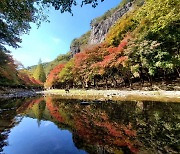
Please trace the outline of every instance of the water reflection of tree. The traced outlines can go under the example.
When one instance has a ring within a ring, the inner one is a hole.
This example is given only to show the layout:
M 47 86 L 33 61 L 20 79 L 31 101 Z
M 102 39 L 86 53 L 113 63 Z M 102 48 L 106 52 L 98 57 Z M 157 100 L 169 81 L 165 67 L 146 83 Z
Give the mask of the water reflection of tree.
M 38 97 L 40 98 L 35 98 L 32 100 L 31 101 L 31 102 L 26 105 L 25 104 L 24 102 L 25 107 L 26 106 L 24 110 L 21 114 L 23 113 L 24 115 L 29 116 L 38 120 L 37 121 L 38 126 L 40 126 L 41 120 L 44 119 L 44 113 L 46 106 L 46 102 L 45 102 L 43 97 Z
M 1 133 L 0 138 L 0 149 L 8 143 L 6 141 L 11 128 L 15 126 L 21 119 L 16 119 L 18 113 L 38 119 L 38 121 L 45 120 L 53 121 L 59 128 L 70 130 L 73 134 L 73 140 L 77 148 L 84 149 L 89 153 L 136 153 L 140 152 L 149 153 L 174 153 L 180 151 L 179 147 L 180 137 L 179 133 L 180 127 L 178 123 L 180 120 L 180 109 L 179 104 L 152 102 L 105 102 L 98 104 L 97 102 L 90 105 L 84 106 L 80 104 L 80 101 L 76 100 L 69 100 L 53 99 L 50 97 L 44 98 L 39 98 L 23 100 L 18 100 L 6 103 L 4 102 L 0 104 L 0 109 L 5 109 L 0 115 L 0 129 Z
M 16 115 L 17 117 L 17 112 L 18 108 L 22 105 L 22 100 L 18 99 L 16 100 L 10 99 L 12 100 L 0 100 L 0 153 L 3 149 L 3 147 L 8 145 L 8 143 L 7 139 L 9 135 L 11 128 L 12 128 L 18 124 L 21 120 L 21 119 L 19 116 L 17 119 Z M 23 101 L 25 101 L 24 99 Z
M 25 115 L 26 109 L 27 111 L 30 107 L 31 109 L 33 105 L 38 104 L 38 108 L 36 112 L 37 113 L 36 115 L 39 120 L 42 118 L 42 113 L 45 107 L 45 102 L 43 102 L 43 97 L 39 98 L 16 99 L 0 100 L 0 153 L 3 149 L 3 147 L 8 145 L 8 139 L 7 141 L 10 132 L 13 127 L 20 123 L 23 117 L 19 115 Z
M 32 110 L 34 114 L 36 119 L 37 119 L 38 126 L 40 126 L 41 120 L 43 117 L 43 115 L 46 105 L 45 101 L 42 100 L 40 101 L 37 103 L 36 103 L 32 106 Z
M 54 120 L 61 123 L 65 121 L 64 120 L 60 114 L 59 112 L 59 108 L 53 104 L 52 100 L 49 96 L 49 98 L 46 98 L 46 104 L 48 109 L 50 113 L 52 118 L 54 118 Z
M 82 106 L 78 101 L 68 100 L 49 99 L 56 112 L 56 116 L 53 115 L 55 121 L 58 121 L 57 115 L 62 116 L 58 123 L 56 122 L 60 128 L 65 127 L 73 132 L 73 139 L 77 147 L 83 149 L 91 153 L 97 153 L 98 150 L 110 153 L 118 152 L 133 153 L 137 153 L 139 150 L 148 153 L 163 153 L 179 151 L 178 146 L 179 138 L 178 133 L 179 127 L 178 123 L 179 113 L 180 109 L 179 109 L 177 104 L 170 103 L 146 102 L 108 102 L 100 104 L 94 104 L 86 106 Z
M 139 119 L 137 124 L 138 128 L 139 138 L 143 143 L 145 148 L 142 150 L 151 150 L 152 152 L 161 153 L 177 153 L 180 149 L 179 144 L 180 146 L 180 132 L 179 134 L 180 128 L 179 122 L 180 120 L 180 109 L 179 104 L 167 103 L 155 103 L 151 102 L 147 103 L 143 103 L 143 107 L 141 111 L 137 112 L 140 114 L 138 115 Z
M 73 132 L 73 137 L 74 141 L 77 146 L 78 147 L 82 149 L 85 148 L 88 152 L 92 153 L 96 153 L 98 151 L 106 151 L 112 153 L 113 151 L 120 152 L 124 151 L 129 152 L 131 151 L 135 153 L 137 152 L 138 142 L 135 138 L 136 134 L 136 133 L 132 128 L 131 124 L 129 122 L 127 126 L 120 123 L 115 122 L 117 121 L 112 121 L 107 112 L 106 110 L 109 110 L 107 104 L 104 104 L 104 107 L 97 105 L 93 105 L 87 106 L 85 107 L 81 105 L 76 101 L 71 100 L 70 102 L 61 100 L 51 100 L 51 105 L 53 102 L 54 110 L 58 112 L 55 113 L 58 114 L 63 118 L 59 120 L 59 127 L 65 127 L 69 129 Z M 57 122 L 57 117 L 53 116 L 55 119 Z M 48 101 L 50 102 L 50 98 Z M 113 106 L 112 109 L 113 111 Z M 63 119 L 64 121 L 61 120 Z M 80 142 L 77 141 L 82 141 Z

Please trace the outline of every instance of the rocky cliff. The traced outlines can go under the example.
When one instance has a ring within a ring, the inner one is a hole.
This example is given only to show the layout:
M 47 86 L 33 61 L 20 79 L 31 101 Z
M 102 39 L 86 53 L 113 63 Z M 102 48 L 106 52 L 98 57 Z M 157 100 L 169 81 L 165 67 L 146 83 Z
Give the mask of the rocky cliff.
M 82 48 L 82 46 L 90 45 L 91 44 L 95 44 L 103 42 L 103 41 L 111 26 L 113 26 L 117 20 L 123 16 L 126 12 L 130 10 L 132 6 L 132 2 L 129 2 L 124 5 L 124 6 L 119 8 L 114 11 L 116 12 L 110 12 L 110 15 L 107 15 L 104 20 L 104 16 L 94 19 L 91 24 L 91 30 L 85 34 L 80 37 L 73 40 L 71 44 L 70 49 L 72 56 L 72 58 L 75 54 L 80 52 Z
M 72 58 L 75 54 L 80 52 L 83 47 L 87 45 L 90 37 L 90 31 L 88 31 L 88 32 L 84 34 L 80 37 L 75 39 L 71 42 L 70 49 L 72 56 Z
M 78 44 L 72 44 L 70 47 L 70 51 L 72 56 L 70 57 L 72 57 L 76 54 L 80 52 L 80 45 Z
M 113 26 L 116 21 L 121 17 L 128 11 L 129 11 L 132 5 L 132 3 L 130 2 L 128 3 L 121 8 L 117 10 L 108 18 L 99 22 L 95 22 L 97 21 L 91 23 L 91 32 L 88 44 L 95 44 L 103 42 L 103 41 L 111 26 Z

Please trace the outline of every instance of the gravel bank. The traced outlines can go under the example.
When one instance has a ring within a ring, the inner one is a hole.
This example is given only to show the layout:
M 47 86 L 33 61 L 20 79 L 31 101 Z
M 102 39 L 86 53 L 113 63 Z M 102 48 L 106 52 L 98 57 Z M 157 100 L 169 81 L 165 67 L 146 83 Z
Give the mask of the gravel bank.
M 161 90 L 157 91 L 150 91 L 136 90 L 130 91 L 122 90 L 124 91 L 118 90 L 82 90 L 70 89 L 68 93 L 66 92 L 64 91 L 66 90 L 52 89 L 54 90 L 49 90 L 41 92 L 39 93 L 46 95 L 53 95 L 61 97 L 67 99 L 72 99 L 70 98 L 77 99 L 87 99 L 114 100 L 120 100 L 129 101 L 134 100 L 138 101 L 143 100 L 150 101 L 154 101 L 173 102 L 180 102 L 180 91 L 165 91 Z
M 23 91 L 14 92 L 10 93 L 12 92 L 6 93 L 2 93 L 0 94 L 0 98 L 6 99 L 11 98 L 19 98 L 28 97 L 32 97 L 36 96 L 40 94 L 40 92 L 38 92 L 31 90 L 21 90 Z

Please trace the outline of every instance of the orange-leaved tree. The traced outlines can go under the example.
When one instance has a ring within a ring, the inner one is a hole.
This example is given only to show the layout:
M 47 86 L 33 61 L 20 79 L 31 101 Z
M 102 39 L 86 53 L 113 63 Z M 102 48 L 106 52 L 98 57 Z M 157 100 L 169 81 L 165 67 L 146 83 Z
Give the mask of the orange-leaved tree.
M 51 87 L 56 83 L 59 77 L 58 76 L 58 75 L 64 67 L 66 65 L 64 64 L 60 64 L 56 66 L 50 71 L 50 72 L 45 83 L 45 86 L 46 88 Z
M 90 81 L 96 77 L 94 76 L 97 76 L 98 71 L 94 69 L 93 64 L 98 62 L 102 61 L 104 56 L 108 53 L 106 49 L 106 44 L 98 44 L 86 48 L 81 52 L 75 55 L 75 62 L 73 71 L 74 73 L 75 78 L 77 82 L 80 81 L 82 85 L 87 84 L 87 82 L 92 82 Z

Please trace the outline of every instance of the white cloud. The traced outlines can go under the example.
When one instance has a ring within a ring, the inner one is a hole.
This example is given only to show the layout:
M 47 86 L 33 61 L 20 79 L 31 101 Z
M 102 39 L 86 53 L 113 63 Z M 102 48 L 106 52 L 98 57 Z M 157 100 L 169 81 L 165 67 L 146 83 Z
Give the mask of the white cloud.
M 52 122 L 47 121 L 44 123 L 44 127 L 48 127 L 46 126 L 52 125 Z
M 63 41 L 61 39 L 54 37 L 53 36 L 52 41 L 57 44 L 59 43 L 63 43 Z

